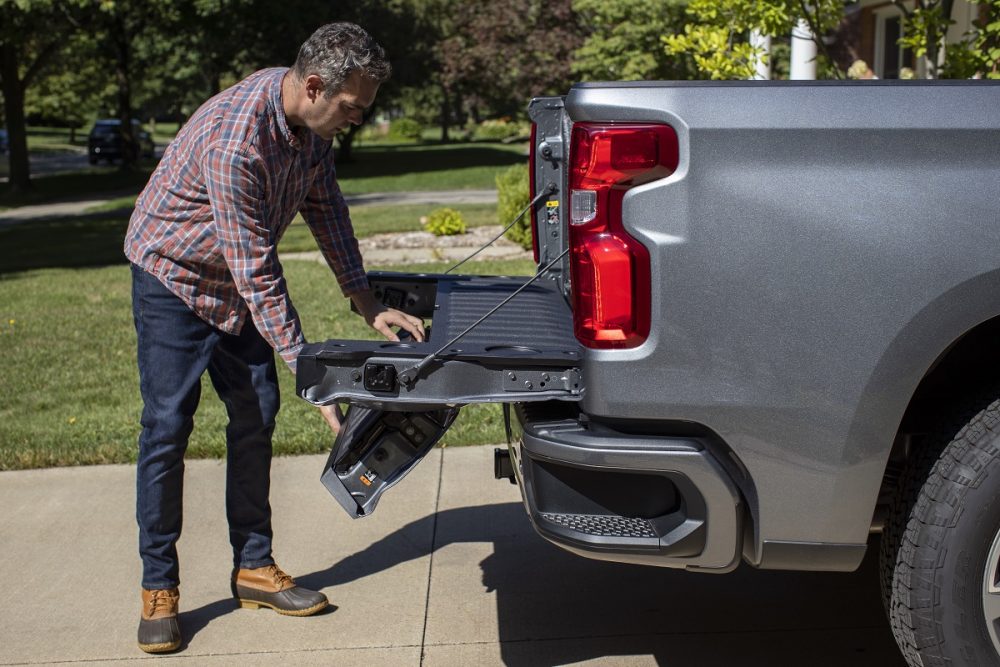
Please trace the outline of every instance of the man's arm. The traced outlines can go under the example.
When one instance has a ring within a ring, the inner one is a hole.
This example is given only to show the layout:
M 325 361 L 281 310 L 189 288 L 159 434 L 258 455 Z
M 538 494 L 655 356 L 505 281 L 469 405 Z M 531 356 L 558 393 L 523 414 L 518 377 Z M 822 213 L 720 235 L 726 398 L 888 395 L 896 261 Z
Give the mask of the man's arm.
M 422 321 L 395 309 L 387 308 L 376 300 L 370 289 L 347 206 L 337 182 L 331 147 L 330 152 L 318 163 L 316 176 L 302 209 L 302 214 L 317 242 L 321 252 L 338 279 L 342 292 L 350 298 L 370 326 L 390 340 L 399 340 L 391 327 L 400 327 L 406 330 L 418 341 L 423 341 L 424 333 Z
M 207 152 L 204 165 L 210 204 L 225 258 L 238 292 L 246 303 L 253 321 L 262 335 L 295 373 L 297 354 L 305 342 L 298 317 L 287 291 L 287 287 L 276 253 L 276 236 L 265 220 L 265 176 L 249 156 L 216 147 Z

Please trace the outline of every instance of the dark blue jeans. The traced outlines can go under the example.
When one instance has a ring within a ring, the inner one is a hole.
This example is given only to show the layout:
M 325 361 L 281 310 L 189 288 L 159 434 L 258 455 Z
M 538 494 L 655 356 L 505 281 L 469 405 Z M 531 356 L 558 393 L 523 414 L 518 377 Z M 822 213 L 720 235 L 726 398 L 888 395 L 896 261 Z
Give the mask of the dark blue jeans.
M 249 319 L 238 336 L 224 333 L 203 320 L 153 276 L 133 265 L 133 314 L 137 334 L 140 389 L 144 404 L 137 467 L 137 520 L 139 528 L 139 549 L 143 564 L 142 586 L 147 589 L 171 588 L 180 584 L 176 544 L 181 534 L 184 456 L 200 396 L 201 378 L 206 370 L 228 413 L 227 446 L 226 508 L 235 567 L 255 568 L 274 563 L 271 554 L 272 531 L 269 498 L 271 439 L 279 406 L 279 392 L 273 351 Z

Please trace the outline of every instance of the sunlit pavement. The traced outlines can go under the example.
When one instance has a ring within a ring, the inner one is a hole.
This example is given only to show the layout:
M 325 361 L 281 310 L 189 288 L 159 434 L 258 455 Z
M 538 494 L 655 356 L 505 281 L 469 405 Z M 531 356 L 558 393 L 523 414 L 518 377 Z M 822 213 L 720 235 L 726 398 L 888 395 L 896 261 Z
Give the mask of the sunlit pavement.
M 516 487 L 493 479 L 491 446 L 434 450 L 405 480 L 388 492 L 371 518 L 351 520 L 318 482 L 325 456 L 278 458 L 272 468 L 272 498 L 278 562 L 303 585 L 325 591 L 335 608 L 311 619 L 284 617 L 265 610 L 241 610 L 229 597 L 230 552 L 224 515 L 224 463 L 217 461 L 188 461 L 185 491 L 185 530 L 179 546 L 182 560 L 181 622 L 186 640 L 179 652 L 156 660 L 185 659 L 191 664 L 386 665 L 645 665 L 902 666 L 881 608 L 873 548 L 860 571 L 851 574 L 763 572 L 745 566 L 728 575 L 708 575 L 604 563 L 573 556 L 542 540 L 531 530 Z M 134 518 L 134 475 L 131 466 L 100 466 L 0 473 L 0 580 L 5 584 L 0 610 L 0 665 L 151 660 L 135 646 L 140 575 Z

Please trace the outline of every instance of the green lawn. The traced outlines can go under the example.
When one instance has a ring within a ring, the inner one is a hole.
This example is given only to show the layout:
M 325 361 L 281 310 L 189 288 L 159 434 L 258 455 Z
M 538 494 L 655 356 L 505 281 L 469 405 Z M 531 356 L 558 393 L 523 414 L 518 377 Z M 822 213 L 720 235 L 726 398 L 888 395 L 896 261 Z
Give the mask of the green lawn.
M 79 128 L 73 133 L 67 128 L 31 126 L 27 127 L 27 134 L 28 150 L 33 153 L 56 152 L 67 152 L 76 151 L 87 146 L 87 139 L 90 128 L 89 124 L 85 127 Z
M 130 275 L 121 250 L 133 194 L 112 201 L 105 211 L 78 218 L 38 222 L 0 228 L 0 357 L 4 361 L 0 394 L 0 470 L 51 466 L 135 461 L 140 409 L 130 302 Z M 355 162 L 339 165 L 342 186 L 347 193 L 495 187 L 494 175 L 508 165 L 524 159 L 521 146 L 481 144 L 407 145 L 378 144 L 358 148 Z M 291 293 L 309 339 L 373 337 L 359 317 L 351 314 L 328 269 L 314 262 L 286 260 L 285 269 Z M 36 179 L 34 192 L 16 197 L 0 184 L 0 207 L 142 189 L 154 164 L 145 164 L 133 172 L 100 169 Z M 285 401 L 274 438 L 278 455 L 328 451 L 333 439 L 317 410 L 294 396 L 294 377 L 279 363 Z M 351 214 L 358 236 L 420 229 L 419 218 L 437 207 L 429 205 L 379 206 L 355 206 Z M 207 380 L 188 454 L 197 458 L 224 455 L 224 411 Z M 504 436 L 499 406 L 469 406 L 446 436 L 444 446 L 501 442 Z M 527 274 L 534 268 L 529 261 L 469 263 L 468 273 Z M 315 249 L 315 244 L 303 222 L 291 225 L 279 248 L 284 252 Z M 470 226 L 497 223 L 495 205 L 457 205 Z M 443 271 L 445 264 L 399 267 L 406 271 Z M 52 136 L 47 146 L 56 146 L 61 138 Z
M 482 143 L 429 144 L 374 144 L 356 149 L 354 162 L 338 164 L 338 176 L 342 188 L 346 194 L 359 194 L 373 192 L 438 190 L 451 189 L 494 189 L 496 173 L 513 164 L 526 161 L 526 146 L 521 144 Z
M 494 189 L 496 174 L 511 164 L 526 161 L 524 144 L 480 143 L 457 143 L 453 144 L 374 144 L 356 148 L 353 162 L 337 164 L 341 188 L 347 195 L 364 193 L 464 189 Z M 135 194 L 123 195 L 115 200 L 114 207 L 130 206 L 155 166 L 155 162 L 146 160 L 131 172 L 105 168 L 91 168 L 78 172 L 33 178 L 34 192 L 16 195 L 10 192 L 9 184 L 0 184 L 0 209 L 56 200 L 98 196 L 102 193 L 133 190 Z M 3 159 L 5 173 L 7 159 Z
M 36 178 L 32 179 L 33 190 L 26 193 L 12 193 L 9 184 L 0 182 L 0 209 L 48 203 L 53 201 L 98 198 L 105 194 L 123 191 L 132 191 L 138 194 L 147 181 L 155 165 L 153 160 L 142 160 L 135 170 L 125 171 L 112 167 L 89 167 L 83 170 Z M 129 206 L 135 200 L 135 195 L 128 195 Z
M 351 217 L 357 238 L 361 238 L 381 233 L 418 231 L 422 228 L 419 218 L 442 206 L 428 204 L 412 205 L 374 205 L 351 207 Z M 316 244 L 308 228 L 301 218 L 297 218 L 285 233 L 280 246 L 283 251 L 290 252 L 308 251 L 316 249 Z M 497 206 L 493 204 L 455 204 L 448 206 L 461 213 L 464 220 L 469 227 L 498 224 Z
M 0 230 L 0 353 L 4 366 L 0 394 L 0 470 L 65 465 L 134 461 L 140 404 L 137 394 L 137 376 L 130 304 L 130 275 L 121 255 L 122 218 L 33 224 Z M 309 339 L 374 337 L 373 333 L 349 309 L 328 269 L 313 262 L 286 260 L 285 268 L 290 290 Z M 280 364 L 284 403 L 275 436 L 277 454 L 326 452 L 333 440 L 315 408 L 295 398 L 293 376 Z M 207 380 L 188 454 L 197 458 L 224 455 L 224 411 Z M 472 406 L 464 408 L 458 422 L 447 434 L 444 445 L 484 444 L 504 440 L 501 414 L 497 406 Z M 532 268 L 528 261 L 481 262 L 469 268 L 469 273 L 528 274 Z M 442 271 L 444 264 L 399 267 L 408 271 Z
M 128 211 L 118 211 L 73 218 L 41 221 L 0 228 L 0 274 L 39 268 L 100 266 L 122 262 L 122 242 L 128 222 Z M 380 206 L 358 206 L 351 212 L 356 236 L 363 238 L 377 233 L 415 231 L 421 228 L 419 218 L 438 207 L 433 205 L 414 205 Z M 282 252 L 298 252 L 316 250 L 316 244 L 307 226 L 300 220 L 290 225 L 279 247 Z M 466 204 L 452 206 L 460 211 L 469 226 L 497 224 L 496 206 L 488 204 Z

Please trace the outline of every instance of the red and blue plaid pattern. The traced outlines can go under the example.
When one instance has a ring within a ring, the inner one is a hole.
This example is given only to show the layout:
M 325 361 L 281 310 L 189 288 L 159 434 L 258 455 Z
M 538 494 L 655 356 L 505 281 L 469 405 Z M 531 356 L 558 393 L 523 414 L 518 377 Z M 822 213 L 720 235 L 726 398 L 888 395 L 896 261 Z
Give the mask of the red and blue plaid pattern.
M 125 238 L 125 253 L 129 260 L 153 275 L 208 322 L 226 332 L 238 334 L 249 314 L 263 336 L 292 368 L 305 339 L 289 295 L 277 253 L 278 242 L 297 212 L 301 212 L 346 297 L 369 288 L 348 211 L 336 179 L 332 144 L 305 128 L 290 129 L 281 102 L 281 84 L 286 68 L 276 68 L 259 71 L 204 103 L 168 147 L 137 202 Z

